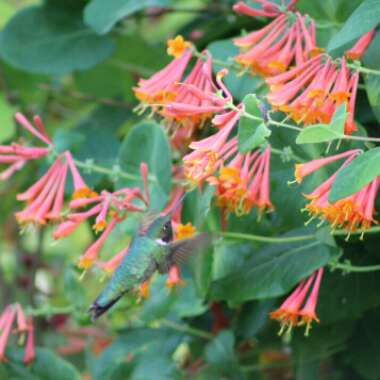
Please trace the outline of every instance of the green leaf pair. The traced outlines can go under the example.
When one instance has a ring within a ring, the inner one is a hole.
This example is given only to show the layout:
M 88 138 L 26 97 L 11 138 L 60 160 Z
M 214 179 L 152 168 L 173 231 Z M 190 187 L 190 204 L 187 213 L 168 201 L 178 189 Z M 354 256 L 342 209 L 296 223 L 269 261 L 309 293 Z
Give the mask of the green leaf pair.
M 348 115 L 346 111 L 346 105 L 344 102 L 336 111 L 334 114 L 330 124 L 319 124 L 308 126 L 299 133 L 296 140 L 296 144 L 305 144 L 316 143 L 329 142 L 334 140 L 341 139 L 345 137 L 344 133 L 345 123 Z
M 248 114 L 258 119 L 258 127 L 256 124 L 254 119 L 243 114 L 240 119 L 239 124 L 238 137 L 239 149 L 240 153 L 246 153 L 256 148 L 265 143 L 266 143 L 267 139 L 271 134 L 271 132 L 266 125 L 260 107 L 260 102 L 255 94 L 250 94 L 245 96 L 243 101 L 244 107 L 244 111 Z M 260 123 L 260 119 L 262 120 Z

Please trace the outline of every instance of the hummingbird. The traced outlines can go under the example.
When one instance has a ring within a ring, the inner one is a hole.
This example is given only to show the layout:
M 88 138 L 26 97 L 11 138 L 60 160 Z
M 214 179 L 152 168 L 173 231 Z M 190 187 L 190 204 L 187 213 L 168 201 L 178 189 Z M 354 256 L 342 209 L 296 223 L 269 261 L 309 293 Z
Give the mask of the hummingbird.
M 190 255 L 210 243 L 211 238 L 209 233 L 200 233 L 192 237 L 173 241 L 173 233 L 170 214 L 162 216 L 158 212 L 150 211 L 143 217 L 137 232 L 132 238 L 127 254 L 115 271 L 106 286 L 101 292 L 89 309 L 89 312 L 93 321 L 109 310 L 124 294 L 134 289 L 149 279 L 157 271 L 161 274 L 167 273 L 173 264 L 180 264 L 186 261 Z

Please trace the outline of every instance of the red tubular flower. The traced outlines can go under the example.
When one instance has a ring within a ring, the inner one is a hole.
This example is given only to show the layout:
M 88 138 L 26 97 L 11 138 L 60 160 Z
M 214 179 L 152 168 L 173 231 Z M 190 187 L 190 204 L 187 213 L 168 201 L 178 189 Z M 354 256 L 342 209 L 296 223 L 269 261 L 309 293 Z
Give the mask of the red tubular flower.
M 353 60 L 359 60 L 363 56 L 372 40 L 376 31 L 374 27 L 373 29 L 372 29 L 368 32 L 364 34 L 360 37 L 352 48 L 345 52 L 345 56 L 350 59 Z
M 175 264 L 171 266 L 171 267 L 169 270 L 168 277 L 166 282 L 166 286 L 170 289 L 174 288 L 176 286 L 183 286 L 184 284 L 184 282 L 181 276 L 181 271 L 179 266 Z
M 16 217 L 19 223 L 24 224 L 34 223 L 42 225 L 47 223 L 50 220 L 59 220 L 63 206 L 64 198 L 64 191 L 68 167 L 67 163 L 62 158 L 58 158 L 44 176 L 33 185 L 25 192 L 17 195 L 17 199 L 23 201 L 27 201 L 28 205 L 23 211 L 16 213 Z
M 26 320 L 24 312 L 20 304 L 17 303 L 12 305 L 8 305 L 4 310 L 0 317 L 0 361 L 4 362 L 8 361 L 5 355 L 5 351 L 11 334 L 21 334 L 28 333 L 27 338 L 24 356 L 24 363 L 29 363 L 34 360 L 35 354 L 33 329 L 33 320 L 31 314 Z M 21 338 L 24 335 L 20 335 Z M 23 343 L 23 340 L 19 341 Z M 14 328 L 15 323 L 16 327 Z
M 364 229 L 370 228 L 372 224 L 378 223 L 374 218 L 375 211 L 374 207 L 377 193 L 380 185 L 379 177 L 375 179 L 358 192 L 351 195 L 332 204 L 328 200 L 331 187 L 339 171 L 355 158 L 360 152 L 360 150 L 351 150 L 346 152 L 323 159 L 314 160 L 304 164 L 296 165 L 296 170 L 295 174 L 297 182 L 301 182 L 303 178 L 324 166 L 332 162 L 345 158 L 344 162 L 339 170 L 315 189 L 312 193 L 304 196 L 311 201 L 305 208 L 311 216 L 311 220 L 318 217 L 322 221 L 326 220 L 331 224 L 333 228 L 342 228 L 348 231 L 348 235 L 359 228 Z
M 16 213 L 16 217 L 20 224 L 24 224 L 33 223 L 42 225 L 50 221 L 56 221 L 60 220 L 63 207 L 65 187 L 68 171 L 72 174 L 74 186 L 74 197 L 78 194 L 82 196 L 91 196 L 95 194 L 85 184 L 74 163 L 70 152 L 65 152 L 59 156 L 53 164 L 43 176 L 25 192 L 17 195 L 18 200 L 27 202 L 27 206 L 23 211 Z
M 98 239 L 93 243 L 90 246 L 85 252 L 79 259 L 78 263 L 78 267 L 86 270 L 92 266 L 97 259 L 101 249 L 104 245 L 105 241 L 113 230 L 117 223 L 117 219 L 112 219 L 107 226 Z
M 255 31 L 247 35 L 234 40 L 235 45 L 242 48 L 243 52 L 236 57 L 236 61 L 245 68 L 250 68 L 253 72 L 266 76 L 276 75 L 286 71 L 292 64 L 301 65 L 311 57 L 320 54 L 322 50 L 316 46 L 315 33 L 315 23 L 311 20 L 306 27 L 306 17 L 297 13 L 294 21 L 284 14 L 280 14 L 275 20 L 265 27 L 258 31 Z
M 192 70 L 183 82 L 178 83 L 178 89 L 176 97 L 164 105 L 160 113 L 164 118 L 172 136 L 172 140 L 177 148 L 182 147 L 188 143 L 193 135 L 196 129 L 200 128 L 216 114 L 223 111 L 226 104 L 232 100 L 232 97 L 222 81 L 223 76 L 227 74 L 227 70 L 223 70 L 217 74 L 215 83 L 212 74 L 212 57 L 207 53 L 207 59 L 204 63 L 203 58 L 199 58 Z
M 148 177 L 148 169 L 146 164 L 142 163 L 140 167 L 144 187 L 143 191 L 138 188 L 124 188 L 111 193 L 104 190 L 99 194 L 86 191 L 87 187 L 78 179 L 78 191 L 75 192 L 72 200 L 69 204 L 70 212 L 62 223 L 57 228 L 53 234 L 54 239 L 58 239 L 68 236 L 78 228 L 80 224 L 91 218 L 96 218 L 93 227 L 96 233 L 103 232 L 100 236 L 86 251 L 79 259 L 78 266 L 84 269 L 90 268 L 97 260 L 105 241 L 118 223 L 125 219 L 129 212 L 143 212 L 149 204 Z M 107 272 L 112 272 L 120 262 L 123 256 L 123 252 L 120 252 L 107 262 L 99 262 L 98 265 Z M 76 210 L 89 206 L 89 210 L 81 211 Z M 136 204 L 135 200 L 143 203 L 144 207 Z M 127 249 L 123 249 L 124 254 Z M 78 198 L 81 194 L 82 198 Z
M 12 331 L 12 327 L 16 316 L 16 310 L 10 305 L 6 307 L 0 318 L 0 327 L 1 331 L 0 338 L 0 361 L 2 362 L 6 362 L 7 360 L 5 356 L 5 351 L 8 341 L 10 335 Z
M 32 316 L 30 315 L 28 319 L 28 323 L 27 330 L 28 334 L 27 339 L 23 361 L 26 365 L 30 363 L 35 359 L 36 355 L 35 351 L 34 332 L 34 328 Z
M 342 103 L 346 103 L 349 116 L 346 121 L 345 130 L 345 134 L 350 134 L 357 129 L 353 120 L 358 81 L 358 73 L 353 72 L 347 68 L 345 58 L 342 58 L 340 68 L 328 58 L 319 55 L 286 72 L 266 79 L 270 89 L 268 96 L 268 101 L 272 104 L 273 108 L 289 114 L 293 120 L 299 123 L 303 122 L 305 125 L 319 123 L 329 123 L 331 120 L 335 111 Z
M 152 107 L 153 111 L 160 109 L 160 105 L 164 104 L 169 101 L 173 100 L 176 96 L 178 88 L 178 84 L 181 80 L 185 70 L 192 56 L 192 50 L 187 48 L 183 49 L 181 54 L 178 53 L 182 48 L 173 46 L 172 49 L 169 45 L 169 49 L 173 50 L 174 55 L 178 55 L 178 58 L 176 58 L 163 69 L 156 73 L 148 79 L 140 79 L 137 86 L 133 88 L 136 96 L 145 107 L 150 106 Z
M 209 182 L 217 186 L 216 196 L 218 205 L 228 212 L 233 212 L 238 215 L 248 214 L 254 206 L 258 207 L 260 215 L 266 210 L 272 208 L 272 204 L 269 196 L 270 189 L 269 182 L 270 158 L 270 146 L 268 146 L 262 154 L 259 150 L 243 155 L 239 153 L 225 166 L 220 169 L 219 176 L 210 178 Z
M 220 130 L 213 135 L 202 140 L 190 143 L 190 148 L 194 150 L 183 158 L 184 166 L 184 173 L 186 178 L 192 183 L 201 186 L 203 181 L 215 173 L 215 171 L 223 165 L 224 161 L 233 155 L 237 152 L 237 138 L 234 137 L 228 141 L 227 140 L 240 117 L 240 113 L 234 110 L 214 117 L 213 124 Z
M 306 325 L 305 335 L 308 335 L 313 321 L 320 322 L 315 313 L 321 280 L 323 273 L 323 268 L 321 268 L 314 272 L 308 279 L 301 282 L 298 286 L 276 311 L 270 312 L 270 317 L 279 321 L 281 325 L 279 335 L 281 335 L 285 330 L 287 334 L 290 334 L 293 327 L 300 325 Z
M 99 267 L 103 270 L 108 274 L 112 274 L 119 265 L 123 259 L 128 253 L 128 247 L 122 249 L 119 253 L 115 254 L 111 259 L 105 262 L 98 262 L 97 265 Z
M 240 1 L 233 6 L 233 10 L 238 13 L 254 17 L 254 16 L 275 17 L 279 15 L 283 12 L 287 10 L 293 10 L 294 4 L 299 0 L 293 0 L 288 3 L 282 10 L 279 5 L 268 0 L 253 0 L 262 6 L 262 9 L 250 7 L 242 1 Z
M 23 168 L 28 161 L 35 160 L 47 156 L 50 151 L 49 147 L 52 143 L 39 116 L 35 116 L 34 119 L 35 127 L 30 123 L 22 113 L 16 113 L 15 118 L 19 124 L 42 142 L 48 146 L 46 147 L 29 147 L 16 143 L 8 146 L 6 145 L 0 145 L 0 163 L 3 164 L 9 165 L 8 168 L 0 173 L 0 180 L 5 180 L 11 177 L 16 172 Z

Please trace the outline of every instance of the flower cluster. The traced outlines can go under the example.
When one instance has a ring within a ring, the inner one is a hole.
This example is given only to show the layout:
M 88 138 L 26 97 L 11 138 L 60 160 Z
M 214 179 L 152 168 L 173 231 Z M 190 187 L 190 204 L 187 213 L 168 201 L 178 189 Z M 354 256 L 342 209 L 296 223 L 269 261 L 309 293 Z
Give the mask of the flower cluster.
M 313 321 L 320 322 L 316 314 L 316 308 L 319 290 L 324 268 L 321 268 L 314 272 L 307 280 L 303 280 L 291 294 L 282 304 L 279 308 L 271 313 L 270 317 L 279 321 L 281 325 L 280 335 L 285 331 L 289 335 L 292 329 L 292 328 L 301 325 L 306 325 L 305 335 L 308 335 Z
M 302 15 L 294 10 L 294 2 L 289 2 L 286 8 L 269 1 L 256 0 L 261 9 L 252 8 L 241 1 L 234 6 L 234 11 L 250 16 L 257 16 L 276 17 L 273 21 L 263 28 L 238 38 L 234 40 L 235 45 L 242 49 L 241 53 L 236 56 L 236 61 L 245 68 L 266 77 L 266 81 L 270 89 L 268 96 L 268 100 L 275 110 L 279 110 L 289 115 L 295 122 L 307 125 L 318 123 L 329 123 L 336 109 L 343 103 L 347 104 L 348 116 L 345 127 L 345 133 L 349 135 L 357 130 L 354 120 L 355 103 L 359 79 L 359 73 L 348 68 L 345 57 L 335 62 L 317 46 L 315 22 L 308 16 Z M 352 60 L 360 59 L 368 47 L 375 33 L 374 29 L 361 37 L 354 46 L 345 53 L 346 57 Z
M 34 327 L 32 315 L 26 316 L 20 304 L 16 303 L 17 304 L 8 305 L 0 316 L 0 362 L 6 362 L 7 360 L 5 353 L 6 348 L 9 342 L 10 336 L 17 333 L 20 337 L 19 342 L 23 343 L 25 340 L 25 334 L 27 335 L 23 360 L 24 364 L 29 364 L 34 360 L 36 355 L 35 351 L 34 336 Z
M 338 170 L 311 193 L 304 196 L 311 202 L 304 209 L 308 211 L 312 218 L 320 218 L 322 221 L 327 220 L 333 228 L 342 228 L 347 230 L 348 234 L 358 229 L 368 229 L 373 224 L 379 223 L 374 219 L 375 209 L 375 201 L 380 185 L 380 181 L 379 177 L 376 178 L 359 191 L 345 198 L 339 200 L 333 203 L 329 203 L 329 194 L 333 183 L 339 171 L 351 162 L 360 152 L 360 150 L 355 149 L 325 158 L 318 159 L 305 163 L 296 165 L 295 176 L 298 183 L 302 181 L 304 177 L 335 161 L 345 159 Z
M 126 218 L 130 212 L 143 212 L 149 205 L 150 201 L 148 187 L 148 168 L 145 163 L 141 163 L 141 175 L 145 189 L 136 188 L 123 188 L 112 193 L 104 190 L 99 194 L 88 187 L 81 175 L 70 151 L 56 153 L 55 148 L 39 116 L 34 116 L 34 127 L 23 114 L 17 113 L 15 117 L 19 124 L 46 145 L 45 147 L 29 147 L 25 144 L 14 143 L 8 146 L 0 146 L 0 163 L 12 164 L 0 175 L 2 179 L 8 178 L 16 171 L 21 169 L 28 161 L 40 159 L 49 155 L 55 157 L 55 161 L 38 180 L 25 191 L 17 195 L 17 199 L 26 203 L 26 208 L 16 213 L 16 218 L 22 226 L 31 225 L 43 225 L 54 222 L 59 224 L 52 236 L 56 239 L 66 237 L 76 230 L 82 223 L 91 218 L 95 219 L 93 226 L 96 233 L 101 233 L 100 237 L 89 247 L 79 260 L 78 266 L 86 270 L 98 259 L 98 255 L 106 239 L 117 224 Z M 119 264 L 127 249 L 124 250 L 105 263 L 100 262 L 99 266 L 107 272 L 111 272 Z M 69 208 L 70 212 L 66 215 L 64 204 L 68 175 L 71 175 L 73 187 Z M 88 207 L 86 211 L 81 210 Z
M 269 197 L 269 183 L 270 155 L 271 147 L 267 146 L 263 152 L 257 150 L 250 153 L 244 154 L 237 153 L 231 161 L 221 168 L 218 176 L 209 179 L 210 183 L 216 185 L 216 189 L 217 203 L 222 209 L 239 215 L 248 214 L 253 207 L 257 206 L 261 213 L 273 207 Z
M 298 13 L 294 13 L 291 17 L 282 13 L 269 24 L 260 30 L 252 32 L 244 36 L 235 39 L 234 42 L 242 51 L 235 59 L 243 68 L 252 70 L 252 72 L 266 76 L 270 76 L 279 74 L 285 71 L 292 66 L 299 66 L 306 62 L 309 58 L 319 54 L 323 50 L 317 47 L 316 40 L 315 25 L 314 21 Z M 235 10 L 239 11 L 241 7 L 234 7 Z
M 349 116 L 346 121 L 345 130 L 345 134 L 351 134 L 357 130 L 354 121 L 354 115 L 356 96 L 358 86 L 359 76 L 359 72 L 354 72 L 348 68 L 344 56 L 339 65 L 333 62 L 330 58 L 323 55 L 318 55 L 284 73 L 266 79 L 270 89 L 268 100 L 273 108 L 284 112 L 290 115 L 292 119 L 299 123 L 306 125 L 318 123 L 329 123 L 338 107 L 343 103 L 347 103 L 347 109 Z
M 98 239 L 90 245 L 90 246 L 80 258 L 78 264 L 79 268 L 88 269 L 97 261 L 100 252 L 107 238 L 115 228 L 117 224 L 124 220 L 130 212 L 143 212 L 149 205 L 149 194 L 147 186 L 148 182 L 148 167 L 144 162 L 141 166 L 141 173 L 144 184 L 144 192 L 137 188 L 124 188 L 111 193 L 105 190 L 98 194 L 93 192 L 90 196 L 84 196 L 80 194 L 76 194 L 69 204 L 70 212 L 62 223 L 57 228 L 53 235 L 55 239 L 66 237 L 76 230 L 79 226 L 87 220 L 94 218 L 95 222 L 92 227 L 96 233 L 101 233 Z M 107 272 L 112 272 L 117 266 L 126 253 L 127 249 L 123 249 L 110 260 L 99 264 Z M 141 205 L 137 205 L 136 201 L 140 201 Z M 83 208 L 88 208 L 82 212 Z
M 185 71 L 193 54 L 188 42 L 184 41 L 179 35 L 176 39 L 168 41 L 168 51 L 176 57 L 169 65 L 146 80 L 140 79 L 138 86 L 134 88 L 135 94 L 140 101 L 143 110 L 148 106 L 157 114 L 165 120 L 170 134 L 172 143 L 175 148 L 180 149 L 190 141 L 195 131 L 211 119 L 214 114 L 223 110 L 226 104 L 232 100 L 232 96 L 222 82 L 222 78 L 228 71 L 222 70 L 213 80 L 212 71 L 212 56 L 207 52 L 203 53 L 189 73 L 184 77 Z
M 49 147 L 52 143 L 39 116 L 35 116 L 34 119 L 35 127 L 30 123 L 24 115 L 20 113 L 16 113 L 15 118 L 18 123 L 24 128 L 46 145 L 43 147 L 31 147 L 21 143 L 14 143 L 10 145 L 0 145 L 0 163 L 3 164 L 9 165 L 8 168 L 0 173 L 0 180 L 7 180 L 17 171 L 22 169 L 28 161 L 36 160 L 48 155 L 50 151 Z

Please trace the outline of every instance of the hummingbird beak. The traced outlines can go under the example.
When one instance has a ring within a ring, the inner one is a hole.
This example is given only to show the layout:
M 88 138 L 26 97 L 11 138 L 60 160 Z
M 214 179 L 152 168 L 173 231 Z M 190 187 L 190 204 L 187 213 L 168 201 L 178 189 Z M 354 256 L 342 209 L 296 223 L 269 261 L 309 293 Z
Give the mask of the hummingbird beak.
M 161 215 L 164 216 L 168 216 L 169 214 L 172 218 L 173 215 L 181 204 L 182 204 L 187 194 L 188 193 L 185 193 L 177 199 L 174 199 L 170 205 L 167 208 Z

